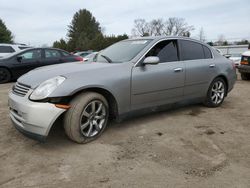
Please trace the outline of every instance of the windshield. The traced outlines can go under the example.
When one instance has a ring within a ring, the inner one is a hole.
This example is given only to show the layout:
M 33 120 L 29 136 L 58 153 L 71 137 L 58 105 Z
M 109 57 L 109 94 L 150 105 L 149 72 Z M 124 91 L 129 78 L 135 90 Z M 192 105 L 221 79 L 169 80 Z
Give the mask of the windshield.
M 119 63 L 126 62 L 131 60 L 143 49 L 152 41 L 150 40 L 144 40 L 140 39 L 142 40 L 132 40 L 119 42 L 105 49 L 99 53 L 98 54 L 93 61 L 100 62 Z

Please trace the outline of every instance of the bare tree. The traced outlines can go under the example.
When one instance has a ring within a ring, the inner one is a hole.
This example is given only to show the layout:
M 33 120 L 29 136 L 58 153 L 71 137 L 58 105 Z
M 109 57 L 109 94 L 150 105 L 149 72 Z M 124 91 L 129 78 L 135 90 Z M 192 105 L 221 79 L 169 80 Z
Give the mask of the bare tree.
M 203 27 L 201 27 L 199 31 L 198 37 L 200 41 L 205 42 L 206 40 L 206 39 Z
M 162 19 L 155 19 L 151 21 L 149 25 L 149 34 L 153 36 L 158 36 L 163 35 L 164 25 L 164 23 Z
M 134 22 L 134 27 L 132 30 L 132 35 L 135 36 L 149 36 L 147 35 L 153 36 L 166 35 L 183 36 L 187 36 L 189 37 L 191 33 L 194 29 L 194 27 L 190 25 L 182 18 L 170 17 L 172 18 L 168 18 L 164 23 L 163 19 L 154 19 L 150 22 L 146 22 L 146 20 L 144 19 L 136 19 Z
M 170 19 L 169 17 L 165 23 L 165 25 L 163 33 L 166 35 L 183 36 L 184 36 L 188 33 L 189 33 L 194 30 L 194 27 L 192 25 L 188 25 L 184 18 L 170 17 Z
M 221 33 L 218 37 L 217 45 L 221 46 L 222 45 L 224 44 L 226 40 L 225 41 L 225 36 L 222 34 Z
M 145 19 L 137 19 L 135 20 L 134 21 L 134 28 L 132 30 L 132 35 L 135 36 L 148 36 L 149 34 L 149 25 L 146 21 Z

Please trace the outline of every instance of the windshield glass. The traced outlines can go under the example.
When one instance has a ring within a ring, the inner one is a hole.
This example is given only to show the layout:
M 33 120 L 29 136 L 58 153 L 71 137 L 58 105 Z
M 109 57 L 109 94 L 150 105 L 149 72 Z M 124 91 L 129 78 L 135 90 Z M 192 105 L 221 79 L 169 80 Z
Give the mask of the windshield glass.
M 150 40 L 144 40 L 140 39 L 142 40 L 132 40 L 119 42 L 105 49 L 99 53 L 98 54 L 95 58 L 94 61 L 99 62 L 106 62 L 108 61 L 110 63 L 119 63 L 126 62 L 131 60 L 143 49 L 152 41 Z

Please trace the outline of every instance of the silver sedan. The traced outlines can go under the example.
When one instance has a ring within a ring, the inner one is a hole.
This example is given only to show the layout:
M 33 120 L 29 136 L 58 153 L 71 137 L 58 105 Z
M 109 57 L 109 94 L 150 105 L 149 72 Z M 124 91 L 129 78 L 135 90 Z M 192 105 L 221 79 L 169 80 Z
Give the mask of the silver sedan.
M 198 41 L 189 38 L 177 37 L 146 37 L 142 38 L 125 40 L 117 43 L 99 52 L 91 62 L 81 63 L 78 62 L 45 67 L 34 70 L 19 78 L 9 95 L 10 117 L 15 127 L 20 131 L 26 135 L 43 141 L 48 135 L 51 128 L 57 119 L 62 117 L 65 131 L 69 138 L 78 143 L 86 143 L 95 139 L 103 133 L 110 119 L 114 119 L 118 121 L 135 115 L 164 109 L 170 105 L 193 101 L 200 102 L 209 107 L 217 107 L 221 105 L 228 94 L 233 88 L 236 78 L 236 71 L 233 63 L 221 55 L 214 49 L 207 45 Z

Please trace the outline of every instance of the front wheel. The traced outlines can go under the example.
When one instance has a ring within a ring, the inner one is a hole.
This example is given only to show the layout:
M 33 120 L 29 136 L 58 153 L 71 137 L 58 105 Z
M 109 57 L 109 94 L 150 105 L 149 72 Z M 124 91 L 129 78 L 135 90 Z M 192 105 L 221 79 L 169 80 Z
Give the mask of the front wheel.
M 224 80 L 225 79 L 220 78 L 216 78 L 211 84 L 207 93 L 207 96 L 205 100 L 204 104 L 209 107 L 216 107 L 220 106 L 223 102 L 225 98 L 227 90 L 226 84 Z
M 0 84 L 9 82 L 11 79 L 11 73 L 5 68 L 0 68 Z
M 70 104 L 71 108 L 66 112 L 64 120 L 64 128 L 67 136 L 72 140 L 78 143 L 86 143 L 96 139 L 96 138 L 102 134 L 106 127 L 108 120 L 109 113 L 107 100 L 101 95 L 97 93 L 92 92 L 89 92 L 78 95 L 76 98 L 74 98 Z

